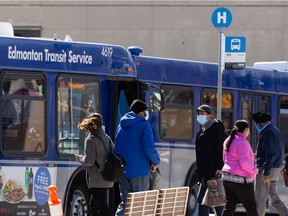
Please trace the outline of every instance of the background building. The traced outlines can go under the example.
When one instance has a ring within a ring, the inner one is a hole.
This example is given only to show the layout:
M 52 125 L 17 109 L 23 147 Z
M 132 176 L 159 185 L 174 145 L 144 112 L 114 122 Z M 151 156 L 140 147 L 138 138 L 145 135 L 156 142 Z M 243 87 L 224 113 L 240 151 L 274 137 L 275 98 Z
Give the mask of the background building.
M 223 33 L 227 36 L 246 36 L 246 65 L 250 66 L 257 61 L 265 61 L 288 60 L 288 1 L 203 1 L 163 1 L 98 1 L 94 0 L 78 1 L 56 1 L 42 0 L 20 1 L 10 0 L 8 1 L 0 1 L 0 21 L 9 22 L 15 27 L 15 34 L 22 36 L 37 36 L 53 38 L 55 33 L 59 39 L 64 39 L 68 33 L 74 41 L 81 41 L 116 44 L 126 47 L 136 45 L 144 49 L 143 55 L 148 55 L 201 61 L 218 62 L 218 30 L 212 25 L 211 16 L 214 10 L 220 6 L 227 7 L 233 15 L 232 25 Z

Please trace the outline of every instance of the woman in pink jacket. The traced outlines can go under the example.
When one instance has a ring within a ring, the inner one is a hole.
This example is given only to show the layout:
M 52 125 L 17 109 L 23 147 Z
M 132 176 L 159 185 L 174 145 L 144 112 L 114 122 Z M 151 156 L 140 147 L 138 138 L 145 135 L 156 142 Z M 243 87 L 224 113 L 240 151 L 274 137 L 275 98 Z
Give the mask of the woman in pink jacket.
M 223 158 L 224 162 L 222 178 L 226 194 L 226 200 L 224 210 L 221 216 L 232 216 L 234 213 L 238 203 L 242 203 L 245 209 L 248 216 L 258 216 L 254 192 L 254 188 L 253 181 L 258 171 L 258 170 L 254 164 L 254 154 L 249 143 L 246 138 L 250 133 L 249 126 L 248 122 L 244 120 L 239 120 L 235 122 L 235 125 L 230 134 L 228 138 L 224 141 L 223 152 Z

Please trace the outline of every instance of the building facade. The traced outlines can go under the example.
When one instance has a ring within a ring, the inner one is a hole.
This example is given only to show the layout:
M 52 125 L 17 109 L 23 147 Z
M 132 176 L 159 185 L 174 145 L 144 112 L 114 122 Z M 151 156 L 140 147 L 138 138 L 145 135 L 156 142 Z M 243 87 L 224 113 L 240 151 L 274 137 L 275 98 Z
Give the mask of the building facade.
M 134 45 L 143 47 L 143 55 L 193 60 L 198 61 L 218 62 L 218 54 L 219 34 L 212 24 L 211 15 L 215 9 L 222 6 L 228 8 L 231 12 L 233 17 L 232 24 L 224 32 L 224 36 L 246 36 L 246 66 L 252 66 L 255 61 L 273 61 L 288 60 L 288 1 L 199 1 L 163 1 L 109 1 L 88 0 L 84 1 L 53 1 L 45 0 L 17 1 L 0 1 L 0 22 L 10 22 L 14 27 L 16 36 L 27 36 L 56 37 L 62 40 L 69 34 L 74 41 L 105 43 L 121 45 L 127 47 Z

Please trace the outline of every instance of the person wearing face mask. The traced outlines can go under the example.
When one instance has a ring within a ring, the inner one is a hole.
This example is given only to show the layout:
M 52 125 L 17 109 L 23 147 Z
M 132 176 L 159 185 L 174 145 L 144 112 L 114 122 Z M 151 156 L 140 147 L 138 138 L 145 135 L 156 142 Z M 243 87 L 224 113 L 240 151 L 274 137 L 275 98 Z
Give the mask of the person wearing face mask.
M 200 185 L 198 194 L 197 199 L 199 206 L 199 216 L 208 216 L 210 211 L 210 207 L 201 204 L 207 188 L 207 181 L 217 176 L 222 174 L 223 160 L 223 143 L 226 137 L 224 126 L 222 122 L 212 117 L 212 108 L 204 103 L 203 105 L 199 106 L 197 110 L 197 121 L 201 126 L 199 131 L 196 136 L 196 155 L 197 171 L 199 179 Z M 223 210 L 223 206 L 214 207 L 214 211 L 217 216 L 221 215 Z
M 271 123 L 272 116 L 268 113 L 262 112 L 258 112 L 251 115 L 255 123 L 256 129 L 259 134 L 259 137 L 257 143 L 256 160 L 256 164 L 259 170 L 259 171 L 256 177 L 255 194 L 256 201 L 257 205 L 257 209 L 259 216 L 265 216 L 266 202 L 269 197 L 271 204 L 276 210 L 280 216 L 288 216 L 288 210 L 284 203 L 278 195 L 277 186 L 278 181 L 280 172 L 283 167 L 284 156 L 285 146 L 285 140 L 284 136 L 280 130 Z
M 246 215 L 251 216 L 258 216 L 256 205 L 254 190 L 254 184 L 253 182 L 258 170 L 254 164 L 254 154 L 250 144 L 246 139 L 250 133 L 249 125 L 247 121 L 243 120 L 238 120 L 231 131 L 229 137 L 224 141 L 223 148 L 223 155 L 224 165 L 222 169 L 222 174 L 224 189 L 225 187 L 226 199 L 225 204 L 222 216 L 233 216 L 238 203 L 242 203 L 246 211 Z
M 115 149 L 125 160 L 127 162 L 124 173 L 124 177 L 119 181 L 119 186 L 121 202 L 119 205 L 115 215 L 120 216 L 124 215 L 126 199 L 128 194 L 129 193 L 149 190 L 149 177 L 150 171 L 155 172 L 160 162 L 160 158 L 155 146 L 152 130 L 150 123 L 147 121 L 149 117 L 148 106 L 142 101 L 137 99 L 132 102 L 130 108 L 130 112 L 126 113 L 120 120 L 120 122 L 116 131 L 115 144 Z

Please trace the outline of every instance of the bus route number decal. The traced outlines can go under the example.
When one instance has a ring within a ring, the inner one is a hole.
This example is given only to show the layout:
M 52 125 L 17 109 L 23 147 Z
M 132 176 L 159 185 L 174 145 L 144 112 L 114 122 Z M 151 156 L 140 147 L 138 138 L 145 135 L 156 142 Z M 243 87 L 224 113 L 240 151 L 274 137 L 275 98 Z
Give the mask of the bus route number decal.
M 102 56 L 107 57 L 111 57 L 113 53 L 113 48 L 111 47 L 103 47 L 101 53 Z

